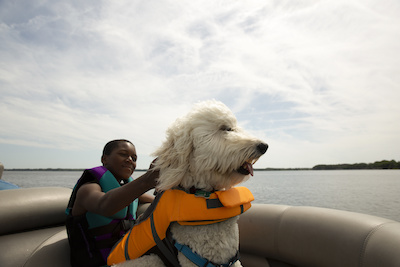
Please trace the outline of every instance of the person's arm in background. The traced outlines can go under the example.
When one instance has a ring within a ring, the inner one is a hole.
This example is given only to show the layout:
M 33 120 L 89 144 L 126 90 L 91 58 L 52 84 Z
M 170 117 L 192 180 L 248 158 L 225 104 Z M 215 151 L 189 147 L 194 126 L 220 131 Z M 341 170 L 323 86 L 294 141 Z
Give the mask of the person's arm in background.
M 149 195 L 142 195 L 149 190 L 155 187 L 159 172 L 151 170 L 151 167 L 146 173 L 133 181 L 128 183 L 125 185 L 111 190 L 106 193 L 102 192 L 101 187 L 96 183 L 90 183 L 82 185 L 78 191 L 74 207 L 72 212 L 73 216 L 81 215 L 88 211 L 105 216 L 110 216 L 127 206 L 137 198 L 143 203 L 151 202 L 153 198 Z

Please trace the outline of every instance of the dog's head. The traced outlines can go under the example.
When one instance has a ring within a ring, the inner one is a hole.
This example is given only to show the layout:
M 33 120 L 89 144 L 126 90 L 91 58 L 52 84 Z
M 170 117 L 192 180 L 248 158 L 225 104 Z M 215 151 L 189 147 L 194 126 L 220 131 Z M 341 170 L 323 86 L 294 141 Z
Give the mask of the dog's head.
M 253 172 L 252 164 L 267 151 L 268 145 L 262 141 L 244 132 L 237 124 L 236 118 L 228 108 L 222 103 L 214 100 L 210 100 L 197 104 L 192 111 L 185 116 L 178 119 L 167 129 L 166 139 L 159 149 L 152 154 L 158 158 L 155 164 L 155 168 L 160 170 L 160 177 L 158 182 L 157 189 L 162 191 L 180 186 L 186 189 L 193 187 L 207 191 L 227 189 L 241 182 Z

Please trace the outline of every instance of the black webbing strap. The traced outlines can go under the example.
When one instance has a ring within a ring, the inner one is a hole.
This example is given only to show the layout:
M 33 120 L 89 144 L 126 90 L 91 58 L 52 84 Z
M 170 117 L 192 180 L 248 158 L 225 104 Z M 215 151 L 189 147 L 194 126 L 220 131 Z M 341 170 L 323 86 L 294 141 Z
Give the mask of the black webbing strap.
M 216 199 L 206 199 L 207 209 L 211 209 L 224 207 L 223 205 L 218 198 Z
M 97 227 L 92 229 L 88 229 L 89 234 L 94 237 L 96 238 L 96 248 L 101 249 L 113 247 L 114 244 L 122 237 L 121 232 L 125 233 L 130 229 L 134 222 L 129 220 L 122 220 L 117 223 L 108 224 L 103 226 Z M 103 239 L 98 240 L 96 237 L 101 236 L 103 235 L 110 235 L 110 237 Z
M 180 265 L 174 252 L 174 251 L 169 249 L 163 242 L 158 235 L 156 231 L 154 221 L 153 214 L 150 215 L 151 228 L 152 234 L 155 241 L 157 245 L 161 252 L 173 266 L 178 267 L 180 267 Z

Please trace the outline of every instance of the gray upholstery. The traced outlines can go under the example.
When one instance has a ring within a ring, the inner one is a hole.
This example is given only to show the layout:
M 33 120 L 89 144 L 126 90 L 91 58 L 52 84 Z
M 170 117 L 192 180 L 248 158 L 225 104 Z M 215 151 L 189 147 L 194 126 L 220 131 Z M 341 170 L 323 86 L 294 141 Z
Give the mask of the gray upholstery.
M 72 190 L 67 188 L 55 187 L 41 187 L 37 188 L 25 188 L 0 191 L 0 214 L 2 218 L 0 221 L 0 235 L 7 233 L 17 232 L 51 225 L 64 224 L 66 218 L 65 211 Z
M 240 217 L 239 223 L 240 229 L 240 245 L 244 263 L 248 253 L 252 255 L 252 262 L 256 256 L 262 259 L 270 259 L 269 264 L 273 267 L 273 262 L 277 261 L 297 266 L 342 267 L 352 267 L 356 266 L 369 267 L 383 266 L 388 267 L 400 266 L 400 223 L 387 219 L 361 214 L 336 210 L 312 207 L 294 207 L 278 205 L 254 205 L 251 209 Z
M 375 267 L 379 266 L 392 267 L 400 267 L 400 223 L 386 219 L 356 213 L 312 207 L 295 207 L 279 205 L 256 204 L 239 219 L 241 260 L 244 267 L 291 267 L 295 266 L 322 267 Z M 0 265 L 6 267 L 56 266 L 60 267 L 69 266 L 69 248 L 64 225 L 65 217 L 64 212 L 72 189 L 60 188 L 29 188 L 31 189 L 0 190 Z M 139 212 L 143 212 L 147 206 L 141 206 Z
M 64 224 L 66 219 L 65 210 L 72 190 L 67 188 L 51 187 L 49 188 L 32 188 L 5 190 L 0 190 L 0 265 L 5 267 L 53 266 L 63 267 L 64 266 L 70 266 L 69 261 L 69 247 Z

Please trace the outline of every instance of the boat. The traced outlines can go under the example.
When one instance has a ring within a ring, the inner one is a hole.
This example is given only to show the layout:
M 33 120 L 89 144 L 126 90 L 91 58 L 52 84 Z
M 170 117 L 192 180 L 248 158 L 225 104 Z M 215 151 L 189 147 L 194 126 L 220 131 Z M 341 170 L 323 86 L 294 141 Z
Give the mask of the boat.
M 250 210 L 243 214 L 239 220 L 241 262 L 243 266 L 270 267 L 292 267 L 296 266 L 323 267 L 400 267 L 400 222 L 369 215 L 339 210 L 313 207 L 264 204 L 253 204 Z M 50 267 L 69 267 L 69 248 L 67 236 L 64 224 L 66 218 L 64 212 L 72 190 L 68 188 L 58 187 L 41 187 L 37 188 L 25 188 L 4 190 L 0 190 L 0 265 L 4 267 L 35 267 L 39 266 Z M 141 205 L 138 212 L 142 213 L 148 206 Z
M 20 187 L 16 185 L 3 180 L 1 180 L 4 169 L 4 165 L 0 162 L 0 190 L 15 189 L 16 189 Z
M 4 181 L 0 179 L 0 190 L 14 189 L 19 188 L 17 185 L 10 183 L 6 181 Z

